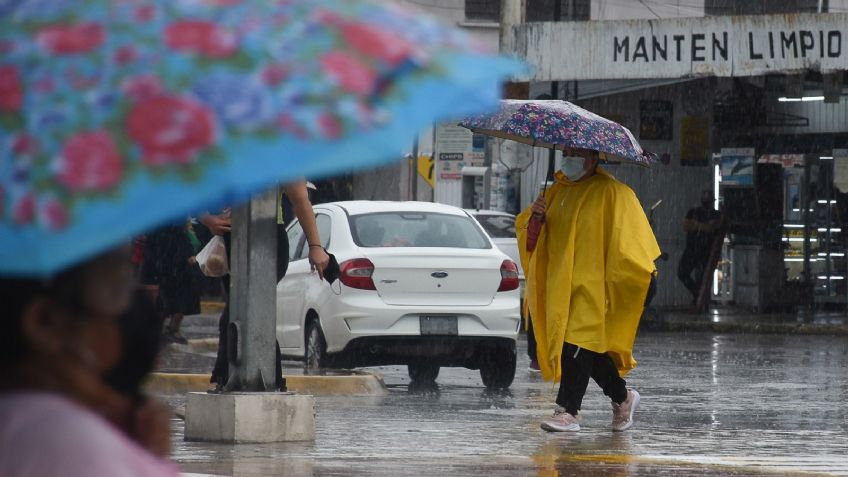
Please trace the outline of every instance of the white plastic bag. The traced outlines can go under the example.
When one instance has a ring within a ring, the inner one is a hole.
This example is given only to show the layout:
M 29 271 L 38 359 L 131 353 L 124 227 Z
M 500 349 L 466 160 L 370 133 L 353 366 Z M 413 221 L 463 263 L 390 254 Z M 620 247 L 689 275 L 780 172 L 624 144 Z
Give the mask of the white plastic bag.
M 208 277 L 221 277 L 229 273 L 228 260 L 224 239 L 220 236 L 214 236 L 196 256 L 197 262 L 203 274 Z

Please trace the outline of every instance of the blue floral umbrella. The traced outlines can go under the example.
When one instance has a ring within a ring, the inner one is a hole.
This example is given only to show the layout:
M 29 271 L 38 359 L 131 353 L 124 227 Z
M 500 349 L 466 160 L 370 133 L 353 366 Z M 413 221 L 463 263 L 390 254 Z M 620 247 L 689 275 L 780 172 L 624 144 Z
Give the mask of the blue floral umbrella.
M 462 33 L 421 14 L 363 0 L 0 0 L 0 275 L 46 276 L 166 221 L 226 203 L 234 203 L 276 183 L 378 165 L 395 159 L 417 131 L 437 119 L 478 112 L 496 105 L 501 79 L 522 69 L 513 61 L 487 54 Z
M 573 148 L 599 151 L 605 155 L 607 160 L 618 161 L 630 161 L 644 166 L 656 161 L 656 156 L 643 150 L 631 132 L 625 127 L 566 101 L 550 100 L 505 100 L 500 103 L 500 109 L 494 113 L 473 115 L 463 120 L 460 125 L 470 129 L 476 133 L 513 140 L 527 144 L 554 149 Z

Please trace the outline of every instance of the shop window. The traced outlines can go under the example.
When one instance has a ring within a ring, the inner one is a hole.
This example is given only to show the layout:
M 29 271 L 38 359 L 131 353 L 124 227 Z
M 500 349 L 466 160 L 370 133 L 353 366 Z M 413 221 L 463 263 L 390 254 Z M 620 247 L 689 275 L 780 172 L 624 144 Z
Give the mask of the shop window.
M 747 15 L 791 13 L 804 12 L 817 12 L 819 0 L 705 0 L 705 14 L 717 16 L 724 15 Z M 822 5 L 822 11 L 827 13 L 829 0 L 823 0 Z
M 556 3 L 559 2 L 561 14 L 560 20 L 565 21 L 570 20 L 585 21 L 590 19 L 591 11 L 591 0 L 527 0 L 526 21 L 531 22 L 553 21 Z M 465 0 L 465 15 L 467 21 L 492 22 L 498 22 L 500 13 L 500 0 Z M 573 8 L 573 18 L 568 17 Z

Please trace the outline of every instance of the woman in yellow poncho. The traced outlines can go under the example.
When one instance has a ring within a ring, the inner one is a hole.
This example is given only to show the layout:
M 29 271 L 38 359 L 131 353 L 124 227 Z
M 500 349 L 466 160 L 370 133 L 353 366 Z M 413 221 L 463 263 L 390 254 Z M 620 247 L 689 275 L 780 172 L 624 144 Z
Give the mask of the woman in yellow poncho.
M 561 379 L 555 414 L 541 425 L 547 431 L 578 431 L 580 427 L 576 417 L 590 378 L 594 379 L 613 403 L 613 430 L 622 431 L 630 427 L 640 398 L 636 391 L 627 388 L 623 376 L 636 365 L 632 351 L 638 325 L 660 250 L 640 204 L 632 190 L 598 167 L 598 152 L 583 150 L 567 150 L 555 183 L 533 205 L 518 216 L 516 227 L 523 266 L 527 273 L 525 300 L 537 339 L 537 357 L 543 375 L 547 380 Z M 533 214 L 544 215 L 545 221 L 533 252 L 526 251 L 527 228 Z

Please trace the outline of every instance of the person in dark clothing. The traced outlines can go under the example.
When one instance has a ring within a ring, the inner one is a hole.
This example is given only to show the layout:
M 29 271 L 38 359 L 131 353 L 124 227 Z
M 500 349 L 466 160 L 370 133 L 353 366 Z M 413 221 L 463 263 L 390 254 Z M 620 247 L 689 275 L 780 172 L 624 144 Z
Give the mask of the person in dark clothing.
M 693 304 L 695 303 L 699 294 L 704 274 L 720 220 L 720 213 L 714 209 L 714 193 L 710 190 L 704 190 L 701 195 L 701 205 L 688 211 L 684 221 L 684 230 L 687 234 L 686 245 L 678 266 L 678 277 L 683 283 L 693 296 Z
M 322 247 L 314 215 L 307 191 L 307 183 L 303 181 L 290 184 L 285 187 L 285 194 L 291 203 L 293 214 L 298 218 L 302 225 L 309 244 L 309 262 L 318 273 L 319 277 L 323 280 L 323 272 L 329 263 L 329 257 Z M 227 330 L 229 326 L 229 276 L 224 276 L 223 280 L 227 295 L 225 308 L 219 321 L 219 340 L 217 357 L 212 373 L 211 381 L 214 386 L 209 392 L 222 392 L 229 378 L 229 362 L 227 348 Z M 206 226 L 213 235 L 222 235 L 225 241 L 228 257 L 230 256 L 230 241 L 231 219 L 229 213 L 218 215 L 206 215 L 200 218 L 202 224 Z M 276 382 L 277 388 L 284 391 L 286 386 L 282 376 L 281 355 L 277 342 L 276 359 Z M 286 248 L 277 264 L 278 274 L 281 269 L 284 274 L 288 264 L 288 249 Z
M 187 340 L 179 331 L 184 315 L 200 314 L 200 290 L 199 269 L 195 262 L 196 246 L 191 239 L 189 227 L 186 222 L 163 227 L 146 236 L 144 259 L 142 274 L 146 282 L 153 282 L 159 285 L 158 304 L 163 316 L 171 318 L 163 331 L 164 341 L 186 344 Z

